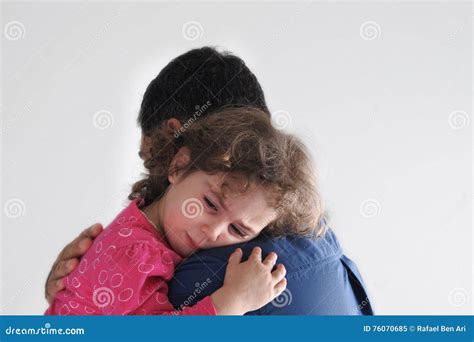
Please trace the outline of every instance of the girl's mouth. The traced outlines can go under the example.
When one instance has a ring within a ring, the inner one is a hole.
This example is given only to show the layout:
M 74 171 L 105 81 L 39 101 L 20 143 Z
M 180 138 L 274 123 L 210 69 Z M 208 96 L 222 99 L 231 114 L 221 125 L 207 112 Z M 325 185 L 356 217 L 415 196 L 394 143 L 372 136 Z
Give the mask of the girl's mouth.
M 189 246 L 194 249 L 198 249 L 200 248 L 198 243 L 197 243 L 189 236 L 190 235 L 186 233 L 187 240 L 188 240 L 187 242 L 188 246 Z

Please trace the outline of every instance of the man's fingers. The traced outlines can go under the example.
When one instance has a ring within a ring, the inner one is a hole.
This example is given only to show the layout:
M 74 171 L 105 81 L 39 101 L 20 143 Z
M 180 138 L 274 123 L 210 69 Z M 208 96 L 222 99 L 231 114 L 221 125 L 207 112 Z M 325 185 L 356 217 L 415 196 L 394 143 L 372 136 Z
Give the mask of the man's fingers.
M 62 252 L 58 261 L 62 261 L 73 258 L 78 258 L 83 256 L 88 249 L 92 244 L 92 239 L 88 237 L 78 237 L 72 242 L 68 245 L 66 246 Z
M 88 228 L 81 232 L 79 236 L 77 237 L 69 244 L 63 249 L 58 258 L 57 261 L 64 260 L 71 258 L 81 257 L 90 246 L 95 238 L 103 231 L 103 227 L 100 223 L 96 223 Z M 90 242 L 81 242 L 85 240 Z
M 286 270 L 283 264 L 278 264 L 277 268 L 272 272 L 272 276 L 275 282 L 277 283 L 279 282 L 284 278 L 286 274 Z
M 46 298 L 49 304 L 51 304 L 55 297 L 57 293 L 63 289 L 64 289 L 65 285 L 64 284 L 64 278 L 60 278 L 53 281 L 54 280 L 49 280 L 47 284 L 46 291 Z
M 51 303 L 57 293 L 65 287 L 64 282 L 64 277 L 71 273 L 79 263 L 79 260 L 74 258 L 75 259 L 71 259 L 57 262 L 53 267 L 52 272 L 49 274 L 46 285 L 46 298 L 49 303 Z
M 62 250 L 53 266 L 47 279 L 45 288 L 46 298 L 50 304 L 57 292 L 64 288 L 63 280 L 62 278 L 70 273 L 77 266 L 79 262 L 78 258 L 82 257 L 92 244 L 93 240 L 102 232 L 103 228 L 100 223 L 96 223 L 88 228 L 81 232 L 82 233 Z
M 277 254 L 273 252 L 272 252 L 267 255 L 268 256 L 264 259 L 263 264 L 264 264 L 272 269 L 275 264 L 277 259 Z
M 103 228 L 101 224 L 100 223 L 96 223 L 91 226 L 83 231 L 82 233 L 81 231 L 80 237 L 87 237 L 93 239 L 99 235 L 102 232 Z
M 241 249 L 239 248 L 237 248 L 230 256 L 228 261 L 228 265 L 230 266 L 239 264 L 241 261 L 243 253 Z
M 249 259 L 254 259 L 261 262 L 262 255 L 262 251 L 260 247 L 255 247 L 252 251 L 251 256 L 250 254 Z
M 50 279 L 54 281 L 67 275 L 72 272 L 79 263 L 79 260 L 75 258 L 71 259 L 58 262 L 54 268 L 53 272 L 50 277 Z

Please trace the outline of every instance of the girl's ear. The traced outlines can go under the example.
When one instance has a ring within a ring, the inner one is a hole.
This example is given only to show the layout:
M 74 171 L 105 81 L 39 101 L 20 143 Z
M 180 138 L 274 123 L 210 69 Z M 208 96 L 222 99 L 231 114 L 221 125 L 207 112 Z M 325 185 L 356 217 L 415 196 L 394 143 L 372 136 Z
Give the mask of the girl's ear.
M 182 146 L 178 151 L 171 162 L 169 168 L 168 175 L 168 179 L 170 184 L 174 184 L 178 181 L 184 170 L 189 163 L 191 158 L 190 157 L 190 149 L 186 146 Z

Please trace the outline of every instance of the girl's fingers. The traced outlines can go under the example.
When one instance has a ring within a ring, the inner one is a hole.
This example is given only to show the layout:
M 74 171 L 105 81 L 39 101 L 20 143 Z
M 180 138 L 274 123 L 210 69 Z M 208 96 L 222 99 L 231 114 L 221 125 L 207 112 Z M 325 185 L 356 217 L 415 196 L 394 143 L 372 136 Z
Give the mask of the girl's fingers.
M 230 256 L 228 262 L 228 266 L 237 265 L 241 262 L 242 256 L 242 250 L 239 248 L 237 248 Z
M 282 294 L 285 290 L 287 286 L 287 280 L 286 278 L 282 278 L 275 286 L 274 289 L 275 297 L 277 297 Z
M 272 272 L 272 275 L 274 282 L 278 283 L 279 282 L 284 278 L 286 274 L 286 270 L 283 264 L 278 264 L 277 268 Z
M 260 247 L 255 247 L 252 251 L 251 256 L 250 254 L 249 259 L 252 259 L 261 262 L 262 260 L 262 251 Z
M 273 252 L 272 252 L 267 255 L 268 256 L 264 259 L 263 264 L 264 264 L 272 269 L 275 264 L 277 259 L 277 254 Z

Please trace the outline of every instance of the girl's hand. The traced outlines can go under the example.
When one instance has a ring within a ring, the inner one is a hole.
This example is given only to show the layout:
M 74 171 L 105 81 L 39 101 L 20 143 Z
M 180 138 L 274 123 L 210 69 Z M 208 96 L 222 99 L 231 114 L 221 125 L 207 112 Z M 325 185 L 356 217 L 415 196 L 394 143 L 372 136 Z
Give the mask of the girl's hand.
M 246 262 L 241 262 L 242 256 L 242 250 L 239 248 L 233 252 L 229 259 L 223 286 L 211 295 L 219 315 L 241 315 L 247 312 L 256 310 L 268 303 L 278 296 L 285 290 L 287 283 L 285 276 L 286 271 L 283 265 L 279 264 L 276 269 L 272 272 L 272 268 L 274 267 L 277 257 L 276 253 L 271 252 L 262 263 L 262 249 L 256 246 Z

